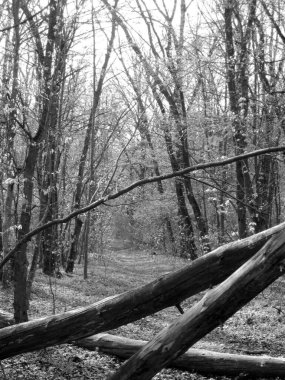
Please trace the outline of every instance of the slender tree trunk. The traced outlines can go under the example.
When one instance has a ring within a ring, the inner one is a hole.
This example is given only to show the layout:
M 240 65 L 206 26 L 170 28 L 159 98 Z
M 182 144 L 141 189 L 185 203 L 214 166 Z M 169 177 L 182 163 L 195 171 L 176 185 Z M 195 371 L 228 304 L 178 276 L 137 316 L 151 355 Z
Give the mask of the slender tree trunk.
M 84 245 L 84 265 L 83 278 L 86 279 L 88 278 L 88 271 L 89 245 L 88 243 L 90 231 L 90 221 L 91 217 L 90 212 L 89 212 L 86 219 L 85 233 Z
M 221 168 L 222 174 L 221 172 L 222 180 L 221 189 L 219 197 L 219 202 L 220 214 L 219 212 L 220 220 L 220 227 L 218 231 L 218 240 L 220 244 L 224 244 L 225 243 L 224 239 L 225 235 L 225 228 L 226 216 L 225 203 L 224 205 L 225 200 L 224 191 L 227 191 L 227 169 L 223 167 Z M 221 156 L 227 156 L 227 137 L 225 137 L 223 142 L 221 142 L 219 148 L 219 152 Z
M 4 56 L 2 80 L 3 87 L 1 93 L 3 101 L 2 107 L 8 106 L 11 110 L 7 118 L 7 122 L 5 134 L 5 145 L 6 153 L 9 163 L 10 168 L 7 173 L 7 181 L 6 196 L 4 202 L 3 231 L 2 239 L 3 241 L 3 255 L 5 257 L 11 247 L 12 242 L 15 229 L 13 228 L 15 223 L 13 216 L 14 215 L 13 206 L 15 182 L 16 181 L 15 174 L 13 150 L 14 146 L 15 128 L 16 104 L 18 93 L 19 58 L 20 40 L 19 27 L 15 27 L 13 35 L 13 41 L 10 41 L 10 32 L 7 33 L 5 44 L 6 51 Z M 12 263 L 8 263 L 3 269 L 2 274 L 2 283 L 7 286 L 12 279 Z M 12 5 L 12 12 L 13 22 L 16 26 L 19 21 L 19 1 L 13 0 Z M 11 72 L 12 70 L 12 79 L 11 94 L 9 91 L 9 85 Z M 7 96 L 9 92 L 9 101 L 7 102 L 8 96 Z
M 75 217 L 75 225 L 73 234 L 71 237 L 71 243 L 67 262 L 65 271 L 67 272 L 65 273 L 72 273 L 74 268 L 74 264 L 77 257 L 77 250 L 81 228 L 83 223 L 81 219 L 77 217 L 76 219 Z
M 35 276 L 40 255 L 41 243 L 41 233 L 39 233 L 36 238 L 36 242 L 35 245 L 32 259 L 30 267 L 28 274 L 27 283 L 27 296 L 29 300 L 31 298 L 31 294 L 32 286 Z
M 190 166 L 189 146 L 188 137 L 189 129 L 188 131 L 187 114 L 182 79 L 184 70 L 182 61 L 184 45 L 184 33 L 186 14 L 186 7 L 185 0 L 181 0 L 180 5 L 180 17 L 179 36 L 175 38 L 175 33 L 172 24 L 172 19 L 166 18 L 167 24 L 167 43 L 166 54 L 168 58 L 168 62 L 167 67 L 172 77 L 174 88 L 173 92 L 168 90 L 168 96 L 164 91 L 164 95 L 169 104 L 169 109 L 174 121 L 174 127 L 176 130 L 178 142 L 176 157 L 180 169 Z M 187 175 L 184 179 L 184 184 L 186 191 L 186 195 L 189 203 L 192 208 L 198 230 L 202 241 L 203 251 L 208 252 L 211 250 L 208 236 L 208 227 L 207 222 L 202 214 L 200 206 L 194 194 L 191 180 Z M 175 47 L 176 56 L 173 55 L 173 48 Z M 176 42 L 172 41 L 176 38 Z
M 194 231 L 191 219 L 186 205 L 184 192 L 184 188 L 182 184 L 180 179 L 175 179 L 175 189 L 177 201 L 178 215 L 179 237 L 179 254 L 183 257 L 189 257 L 193 260 L 197 258 L 197 248 L 195 242 L 194 235 Z M 171 134 L 167 126 L 165 126 L 164 131 L 164 137 L 169 158 L 173 172 L 179 171 L 179 167 L 174 150 Z M 166 111 L 160 98 L 157 93 L 155 88 L 151 86 L 153 93 L 162 115 L 166 116 Z
M 116 26 L 115 20 L 113 16 L 112 22 L 112 26 L 111 35 L 108 45 L 101 71 L 96 90 L 93 91 L 94 93 L 92 109 L 91 109 L 87 126 L 86 131 L 84 142 L 79 164 L 76 189 L 74 199 L 74 208 L 77 209 L 80 207 L 82 193 L 83 183 L 83 177 L 86 164 L 88 151 L 90 143 L 91 134 L 94 127 L 95 116 L 99 105 L 104 81 L 107 69 L 111 55 L 115 38 Z M 77 242 L 78 241 L 81 228 L 79 229 L 79 225 L 75 223 L 73 235 L 73 240 Z M 74 261 L 72 257 L 70 261 L 68 258 L 69 264 L 65 270 L 72 273 L 74 266 Z M 118 2 L 118 0 L 115 0 L 115 9 Z
M 13 226 L 13 211 L 14 185 L 14 180 L 12 179 L 12 183 L 7 184 L 6 194 L 4 208 L 4 218 L 2 227 L 3 231 L 2 237 L 3 247 L 3 257 L 5 257 L 11 248 L 13 240 L 14 229 Z M 2 271 L 1 275 L 1 279 L 4 286 L 8 285 L 12 278 L 12 263 L 10 262 L 5 265 Z
M 55 174 L 57 170 L 55 159 L 55 153 L 57 149 L 57 144 L 55 140 L 55 131 L 57 120 L 58 103 L 57 102 L 51 107 L 50 114 L 51 119 L 50 122 L 47 149 L 44 159 L 42 181 L 42 187 L 40 192 L 41 208 L 44 219 L 41 223 L 46 223 L 56 218 L 57 216 L 57 189 L 56 176 Z M 43 258 L 43 273 L 47 275 L 54 275 L 54 274 L 58 260 L 58 252 L 57 248 L 58 242 L 58 235 L 57 226 L 52 226 L 42 231 L 41 246 Z M 57 114 L 55 118 L 51 115 Z
M 139 113 L 138 119 L 137 126 L 140 133 L 142 139 L 146 141 L 150 150 L 152 158 L 153 169 L 155 176 L 160 176 L 160 171 L 152 139 L 151 135 L 149 131 L 149 121 L 147 117 L 147 111 L 143 102 L 142 95 L 139 89 L 134 80 L 129 73 L 128 69 L 125 64 L 123 59 L 121 59 L 125 72 L 130 82 L 137 97 L 138 104 L 140 115 Z M 175 239 L 172 226 L 171 221 L 169 217 L 165 217 L 165 224 L 171 246 L 175 254 L 177 252 Z M 164 194 L 164 188 L 162 182 L 158 180 L 157 185 L 157 189 L 160 195 Z
M 2 239 L 3 233 L 3 226 L 2 211 L 2 203 L 0 200 L 0 252 L 3 252 L 3 237 Z M 1 270 L 0 272 L 0 277 L 1 275 Z
M 256 18 L 256 0 L 250 0 L 248 15 L 244 28 L 239 24 L 237 34 L 238 32 L 241 40 L 236 52 L 234 40 L 234 17 L 238 18 L 240 17 L 237 5 L 234 1 L 230 0 L 224 3 L 225 38 L 226 52 L 226 59 L 227 81 L 229 93 L 230 110 L 233 114 L 233 120 L 232 124 L 234 132 L 234 142 L 237 155 L 245 152 L 247 144 L 246 138 L 247 128 L 247 119 L 249 99 L 248 93 L 249 89 L 248 76 L 248 59 L 250 39 L 252 32 L 253 23 Z M 236 172 L 236 189 L 238 225 L 239 237 L 242 238 L 246 236 L 248 232 L 247 227 L 247 204 L 253 205 L 254 201 L 253 192 L 248 161 L 238 161 L 235 166 Z M 253 216 L 253 211 L 249 207 L 249 213 Z
M 24 243 L 15 254 L 14 265 L 14 316 L 16 323 L 23 322 L 28 320 L 28 309 L 29 307 L 27 291 L 27 268 L 28 264 L 27 257 L 27 243 Z M 21 208 L 20 221 L 21 229 L 17 231 L 19 240 L 29 232 L 31 217 L 31 210 L 33 195 L 33 179 L 38 151 L 38 144 L 30 144 L 25 162 L 25 166 L 23 176 L 24 180 L 22 210 Z
M 15 255 L 13 264 L 14 268 L 14 316 L 16 323 L 23 322 L 28 320 L 28 300 L 26 292 L 27 266 L 26 245 L 25 243 Z M 20 222 L 21 227 L 18 231 L 18 237 L 20 238 L 29 231 L 29 225 L 31 205 L 32 195 L 32 186 L 29 182 L 32 178 L 32 174 L 29 169 L 29 164 L 30 162 L 27 157 L 24 173 L 24 183 L 22 208 Z M 19 16 L 20 0 L 13 0 L 12 8 L 14 25 L 15 25 L 14 53 L 13 86 L 14 95 L 12 97 L 13 101 L 15 101 L 18 90 L 19 51 L 20 45 L 19 22 Z M 11 118 L 14 119 L 15 115 L 11 115 Z M 34 166 L 36 161 L 30 164 Z
M 41 194 L 41 206 L 46 210 L 44 224 L 58 217 L 58 178 L 57 174 L 60 163 L 60 156 L 59 152 L 60 138 L 61 115 L 59 114 L 61 95 L 64 90 L 64 77 L 67 54 L 69 48 L 73 37 L 66 38 L 62 30 L 62 23 L 58 20 L 62 20 L 63 12 L 62 5 L 59 3 L 51 20 L 49 35 L 50 40 L 49 53 L 52 57 L 54 51 L 56 52 L 55 56 L 54 71 L 49 79 L 51 83 L 46 92 L 48 96 L 47 100 L 46 119 L 45 121 L 47 130 L 46 139 L 46 153 L 44 157 L 42 189 Z M 57 266 L 59 261 L 59 253 L 58 230 L 56 225 L 42 231 L 43 274 L 54 275 Z M 53 30 L 57 27 L 56 32 Z M 50 64 L 52 68 L 52 60 Z
M 178 205 L 178 221 L 180 238 L 179 242 L 180 246 L 179 248 L 180 256 L 186 258 L 190 257 L 193 261 L 197 258 L 195 241 L 194 240 L 194 232 L 191 220 L 189 215 L 184 196 L 183 189 L 183 184 L 179 180 L 175 180 L 175 187 Z
M 238 108 L 238 97 L 236 81 L 235 56 L 235 52 L 233 38 L 233 29 L 232 25 L 233 11 L 233 1 L 229 1 L 225 3 L 224 16 L 225 23 L 226 49 L 227 71 L 227 78 L 229 94 L 230 108 L 234 115 L 233 126 L 235 133 L 235 141 L 237 145 L 236 155 L 243 151 L 238 148 L 241 142 L 240 137 L 243 141 L 244 137 L 240 133 L 239 115 Z M 235 164 L 236 176 L 236 188 L 237 210 L 238 227 L 239 237 L 243 238 L 247 235 L 247 231 L 245 199 L 243 169 L 243 163 L 240 161 Z

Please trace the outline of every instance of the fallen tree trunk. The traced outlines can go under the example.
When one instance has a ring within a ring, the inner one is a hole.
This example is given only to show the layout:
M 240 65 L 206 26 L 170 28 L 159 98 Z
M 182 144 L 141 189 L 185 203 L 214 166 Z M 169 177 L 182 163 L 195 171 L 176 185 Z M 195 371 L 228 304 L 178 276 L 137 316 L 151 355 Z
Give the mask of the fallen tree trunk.
M 120 367 L 118 371 L 109 377 L 109 380 L 149 380 L 164 367 L 182 354 L 190 347 L 215 328 L 225 321 L 243 306 L 257 295 L 285 272 L 285 231 L 283 231 L 269 240 L 259 252 L 258 252 L 227 279 L 215 288 L 211 290 L 196 304 L 190 309 L 164 329 L 152 340 L 144 346 Z
M 182 355 L 170 363 L 169 366 L 184 370 L 197 372 L 201 374 L 205 374 L 231 376 L 237 376 L 242 373 L 253 376 L 265 376 L 272 377 L 280 376 L 285 377 L 285 359 L 281 358 L 275 358 L 267 356 L 257 356 L 245 355 L 222 353 L 199 349 L 190 349 Z M 114 355 L 124 359 L 127 359 L 148 343 L 145 341 L 126 338 L 102 333 L 77 341 L 75 345 L 92 350 L 97 350 L 110 355 Z
M 195 349 L 191 349 L 169 364 L 170 366 L 178 369 L 197 372 L 203 374 L 238 376 L 241 372 L 253 376 L 285 376 L 285 359 L 266 356 L 243 355 L 215 352 L 207 350 Z M 93 351 L 98 349 L 102 352 L 110 355 L 114 355 L 124 359 L 127 359 L 134 354 L 145 345 L 147 341 L 131 339 L 104 333 L 95 335 L 81 339 L 73 343 L 77 346 L 85 348 Z M 1 328 L 14 324 L 13 315 L 0 310 L 0 324 Z
M 170 366 L 178 369 L 196 372 L 203 374 L 236 376 L 241 373 L 245 373 L 252 376 L 280 376 L 285 377 L 285 359 L 266 356 L 243 355 L 215 352 L 207 350 L 195 349 L 191 349 L 169 364 Z M 104 333 L 95 335 L 75 341 L 74 345 L 94 351 L 98 349 L 102 352 L 110 355 L 114 355 L 120 358 L 127 359 L 133 355 L 147 343 L 147 341 L 131 339 Z M 1 328 L 14 324 L 13 315 L 0 310 L 0 324 Z
M 196 260 L 189 265 L 177 271 L 163 276 L 148 284 L 117 296 L 107 298 L 88 307 L 77 309 L 64 313 L 5 328 L 0 330 L 0 359 L 58 344 L 70 342 L 88 336 L 113 329 L 139 319 L 163 309 L 174 305 L 197 293 L 221 282 L 258 251 L 269 238 L 285 228 L 285 222 L 275 227 L 245 239 L 223 246 Z

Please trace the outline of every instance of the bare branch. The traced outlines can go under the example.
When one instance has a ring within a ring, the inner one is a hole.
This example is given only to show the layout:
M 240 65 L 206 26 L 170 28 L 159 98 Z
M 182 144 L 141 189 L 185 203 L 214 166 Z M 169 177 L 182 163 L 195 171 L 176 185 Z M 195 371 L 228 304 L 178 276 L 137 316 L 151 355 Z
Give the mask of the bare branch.
M 260 0 L 263 7 L 265 11 L 265 12 L 274 26 L 279 36 L 284 44 L 285 44 L 285 36 L 281 31 L 280 27 L 279 26 L 275 20 L 273 16 L 270 12 L 266 4 L 263 0 Z
M 25 20 L 24 20 L 15 25 L 15 24 L 11 26 L 1 29 L 0 28 L 0 32 L 3 32 L 8 31 L 17 27 L 19 27 L 19 26 L 24 24 L 32 19 L 41 13 L 47 8 L 48 8 L 49 5 L 48 5 L 36 13 L 32 15 L 31 13 Z
M 74 211 L 65 217 L 53 220 L 43 225 L 39 226 L 25 235 L 7 255 L 0 264 L 0 269 L 9 261 L 22 245 L 30 241 L 32 237 L 36 235 L 40 232 L 54 225 L 57 225 L 69 222 L 72 219 L 79 215 L 96 208 L 108 201 L 116 199 L 140 186 L 177 177 L 182 176 L 188 173 L 209 168 L 223 166 L 242 160 L 266 154 L 285 151 L 285 146 L 278 146 L 276 147 L 266 148 L 218 161 L 198 164 L 175 172 L 153 177 L 143 179 L 133 183 L 130 185 L 115 193 L 102 198 L 84 207 Z
M 26 2 L 22 0 L 21 5 L 21 7 L 26 16 L 26 17 L 30 24 L 31 31 L 35 40 L 36 47 L 41 65 L 44 65 L 45 55 L 44 56 L 44 51 L 40 35 L 38 28 L 34 20 L 35 15 L 32 15 L 27 6 Z M 49 5 L 45 8 L 49 7 Z

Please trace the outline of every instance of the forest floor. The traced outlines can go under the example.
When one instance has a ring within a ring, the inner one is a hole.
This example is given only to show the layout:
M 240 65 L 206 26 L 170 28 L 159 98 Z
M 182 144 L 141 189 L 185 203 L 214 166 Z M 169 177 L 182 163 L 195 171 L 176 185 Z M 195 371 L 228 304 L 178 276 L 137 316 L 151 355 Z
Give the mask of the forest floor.
M 117 241 L 110 249 L 103 254 L 90 254 L 89 275 L 87 280 L 83 280 L 83 270 L 82 265 L 77 265 L 73 276 L 68 276 L 64 273 L 61 279 L 47 277 L 38 271 L 33 288 L 30 306 L 30 320 L 70 310 L 82 306 L 86 306 L 109 296 L 114 295 L 145 284 L 165 273 L 178 269 L 190 262 L 177 258 L 158 254 L 153 256 L 147 251 L 141 251 L 130 249 L 121 249 Z M 285 332 L 285 305 L 283 308 L 285 289 L 285 279 L 280 279 L 273 284 L 225 323 L 197 343 L 194 347 L 223 352 L 247 354 L 260 354 L 285 357 L 285 348 L 284 344 Z M 0 364 L 0 379 L 8 380 L 25 379 L 31 380 L 36 379 L 55 379 L 59 380 L 68 379 L 92 379 L 97 380 L 104 379 L 122 363 L 119 359 L 105 355 L 97 351 L 90 351 L 70 345 L 61 345 L 3 360 Z M 179 316 L 178 310 L 172 307 L 112 331 L 110 333 L 136 339 L 148 340 L 173 320 Z M 207 377 L 192 373 L 169 369 L 165 369 L 154 377 L 155 380 L 170 379 L 182 380 L 229 379 L 228 377 Z M 1 289 L 0 298 L 2 309 L 12 313 L 12 289 Z M 186 301 L 182 305 L 183 309 L 187 309 L 194 303 L 201 298 L 202 293 Z M 241 374 L 234 379 L 249 379 Z

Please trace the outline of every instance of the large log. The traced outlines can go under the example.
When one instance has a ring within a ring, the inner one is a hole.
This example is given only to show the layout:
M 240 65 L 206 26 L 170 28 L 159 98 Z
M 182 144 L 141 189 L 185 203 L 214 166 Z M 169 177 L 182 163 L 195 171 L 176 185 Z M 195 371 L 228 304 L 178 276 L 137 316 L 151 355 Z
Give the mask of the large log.
M 199 349 L 191 349 L 169 364 L 170 366 L 178 369 L 197 372 L 201 374 L 221 375 L 236 376 L 242 373 L 253 376 L 267 376 L 271 377 L 280 376 L 285 377 L 285 359 L 266 356 L 243 355 L 223 353 Z M 77 346 L 93 351 L 98 349 L 102 352 L 110 355 L 114 355 L 120 358 L 127 359 L 133 355 L 147 343 L 147 341 L 141 340 L 136 340 L 104 333 L 103 333 L 80 339 L 74 343 Z M 14 324 L 13 315 L 0 310 L 0 326 L 5 327 Z
M 221 375 L 236 376 L 242 373 L 253 376 L 267 376 L 271 377 L 279 376 L 285 377 L 285 359 L 266 356 L 243 355 L 223 353 L 206 350 L 196 349 L 191 349 L 169 364 L 170 366 L 178 369 L 197 372 L 201 374 Z M 114 355 L 120 358 L 127 359 L 134 354 L 145 345 L 147 341 L 131 339 L 104 333 L 95 335 L 75 341 L 75 345 L 94 351 L 98 349 L 102 352 L 110 355 Z M 4 311 L 0 310 L 0 328 L 14 324 L 13 315 Z
M 252 299 L 285 272 L 285 231 L 282 231 L 267 242 L 262 249 L 237 270 L 226 280 L 215 288 L 209 291 L 200 301 L 184 314 L 164 329 L 155 337 L 128 360 L 124 363 L 116 373 L 109 377 L 109 380 L 149 380 L 165 366 L 185 352 L 190 347 L 215 328 L 224 322 L 244 305 Z
M 179 270 L 161 277 L 148 284 L 117 296 L 108 298 L 89 306 L 64 313 L 1 329 L 0 334 L 0 359 L 58 344 L 69 342 L 98 333 L 113 329 L 134 321 L 168 307 L 173 306 L 189 297 L 222 281 L 259 250 L 269 238 L 285 228 L 285 222 L 275 227 L 245 239 L 223 246 L 200 258 Z
M 196 349 L 191 349 L 169 364 L 170 366 L 178 369 L 197 372 L 201 374 L 222 375 L 236 376 L 242 373 L 253 376 L 267 376 L 271 377 L 280 376 L 285 377 L 285 359 L 266 356 L 243 355 L 223 353 L 206 350 Z M 120 358 L 127 359 L 134 354 L 145 345 L 148 341 L 130 339 L 105 333 L 95 335 L 75 341 L 75 345 L 94 351 L 98 349 L 102 352 L 110 355 L 114 355 Z M 13 315 L 4 311 L 0 310 L 0 328 L 14 324 Z
M 253 376 L 274 377 L 279 376 L 285 377 L 285 359 L 281 358 L 275 358 L 267 356 L 257 356 L 222 353 L 199 349 L 190 349 L 182 355 L 170 363 L 169 366 L 184 370 L 197 372 L 201 374 L 221 375 L 228 376 L 237 376 L 242 373 Z M 110 355 L 114 355 L 124 359 L 127 359 L 134 354 L 140 349 L 148 343 L 142 340 L 136 340 L 108 334 L 102 333 L 77 341 L 75 345 L 92 350 L 98 350 Z

